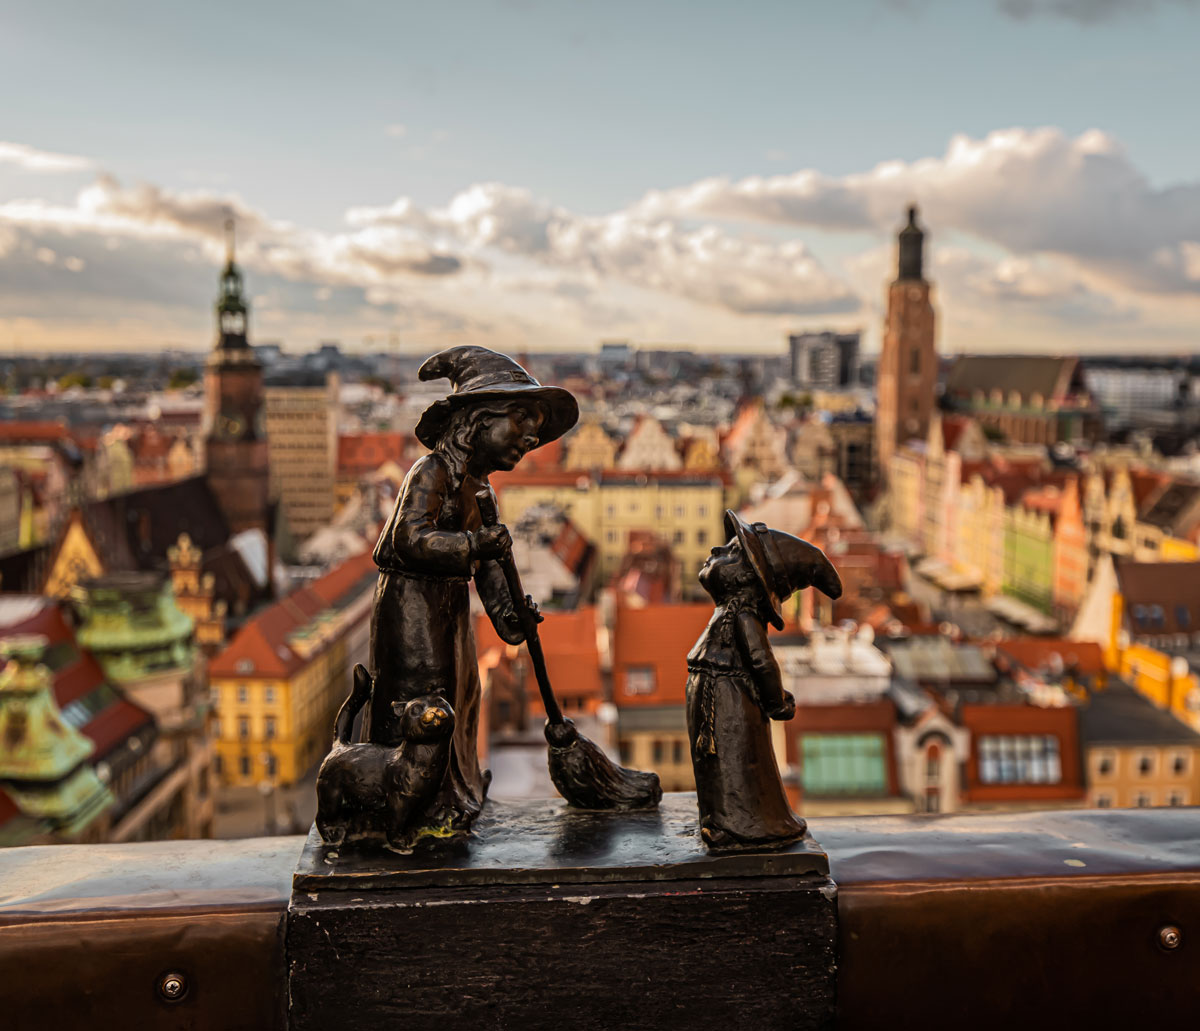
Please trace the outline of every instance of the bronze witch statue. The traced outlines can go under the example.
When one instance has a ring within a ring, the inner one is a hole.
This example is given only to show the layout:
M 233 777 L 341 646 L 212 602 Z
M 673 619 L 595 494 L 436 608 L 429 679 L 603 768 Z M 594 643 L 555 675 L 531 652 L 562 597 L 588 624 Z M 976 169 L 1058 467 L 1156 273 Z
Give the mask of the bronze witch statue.
M 563 388 L 542 385 L 508 357 L 477 346 L 459 346 L 432 356 L 418 370 L 421 380 L 449 378 L 453 392 L 425 409 L 415 434 L 431 451 L 410 469 L 373 554 L 380 573 L 371 620 L 370 669 L 355 666 L 352 691 L 336 717 L 333 747 L 318 772 L 318 831 L 327 844 L 382 836 L 393 850 L 408 851 L 422 838 L 460 838 L 468 833 L 484 802 L 490 776 L 479 768 L 477 745 L 481 691 L 468 594 L 471 579 L 498 634 L 508 644 L 527 642 L 549 718 L 546 729 L 552 779 L 569 803 L 586 808 L 635 808 L 656 805 L 661 797 L 657 776 L 616 766 L 564 718 L 552 695 L 537 635 L 538 607 L 520 588 L 507 529 L 498 522 L 489 473 L 514 468 L 526 453 L 563 435 L 579 418 L 575 398 Z M 354 719 L 364 707 L 360 744 L 350 741 Z
M 422 380 L 449 378 L 454 390 L 425 410 L 416 428 L 417 438 L 432 451 L 411 467 L 373 554 L 380 571 L 371 623 L 370 676 L 356 669 L 355 687 L 339 715 L 337 740 L 318 777 L 318 831 L 333 844 L 355 829 L 356 815 L 370 825 L 380 805 L 396 807 L 396 791 L 375 784 L 390 766 L 409 768 L 412 789 L 423 797 L 397 828 L 397 813 L 388 819 L 390 845 L 408 847 L 420 836 L 454 837 L 466 833 L 482 807 L 489 779 L 479 768 L 476 741 L 481 691 L 469 607 L 469 583 L 473 580 L 488 615 L 502 640 L 515 645 L 524 640 L 520 605 L 537 614 L 531 601 L 511 598 L 499 561 L 512 543 L 504 525 L 483 527 L 475 493 L 490 490 L 488 474 L 514 468 L 526 453 L 561 436 L 578 421 L 578 405 L 568 390 L 540 384 L 513 360 L 480 346 L 451 347 L 428 359 L 417 373 Z M 414 777 L 411 765 L 393 753 L 414 740 L 416 729 L 433 730 L 421 717 L 441 710 L 432 722 L 449 729 L 446 747 L 419 753 L 433 766 Z M 358 707 L 366 705 L 361 737 L 379 754 L 361 760 L 367 769 L 362 777 L 349 773 L 347 757 L 336 761 Z M 422 713 L 414 718 L 409 705 L 416 701 Z
M 782 686 L 781 674 L 767 638 L 767 624 L 783 629 L 782 604 L 797 590 L 811 585 L 835 600 L 842 592 L 839 575 L 823 552 L 809 543 L 760 523 L 748 524 L 732 511 L 725 511 L 726 544 L 715 547 L 699 573 L 699 581 L 715 602 L 715 613 L 687 658 L 686 716 L 696 783 L 701 838 L 710 851 L 782 847 L 804 836 L 807 824 L 790 809 L 772 748 L 769 720 L 791 720 L 795 711 L 795 700 Z

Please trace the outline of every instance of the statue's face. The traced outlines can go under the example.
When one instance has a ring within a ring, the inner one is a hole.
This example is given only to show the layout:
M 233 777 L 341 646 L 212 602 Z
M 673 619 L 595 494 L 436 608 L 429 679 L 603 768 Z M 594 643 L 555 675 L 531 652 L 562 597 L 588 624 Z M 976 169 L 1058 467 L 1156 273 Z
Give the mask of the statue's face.
M 490 414 L 484 417 L 475 443 L 476 451 L 493 469 L 512 470 L 524 455 L 538 445 L 540 429 L 544 419 L 541 409 L 536 405 L 513 403 L 505 411 Z
M 698 578 L 701 585 L 715 600 L 720 600 L 745 581 L 748 567 L 740 541 L 735 537 L 725 544 L 713 548 L 709 557 L 700 569 Z

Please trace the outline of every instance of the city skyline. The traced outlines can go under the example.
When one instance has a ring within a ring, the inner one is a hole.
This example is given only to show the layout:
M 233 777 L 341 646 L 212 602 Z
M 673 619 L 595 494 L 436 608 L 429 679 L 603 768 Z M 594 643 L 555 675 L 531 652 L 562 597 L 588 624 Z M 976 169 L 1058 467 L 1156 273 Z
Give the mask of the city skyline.
M 252 338 L 301 350 L 337 338 L 350 350 L 476 342 L 501 348 L 592 349 L 605 337 L 713 350 L 783 351 L 789 331 L 863 328 L 865 350 L 877 352 L 886 282 L 894 275 L 893 236 L 914 201 L 930 234 L 929 277 L 935 285 L 939 351 L 1194 352 L 1200 304 L 1200 145 L 1182 127 L 1199 74 L 1185 55 L 1200 21 L 1196 4 L 1073 0 L 1000 0 L 966 10 L 933 0 L 866 0 L 827 11 L 760 5 L 736 18 L 703 4 L 569 13 L 533 2 L 471 4 L 448 13 L 354 5 L 333 29 L 307 4 L 292 18 L 217 4 L 190 15 L 129 3 L 102 25 L 83 7 L 65 25 L 33 10 L 9 16 L 0 48 L 10 95 L 23 97 L 0 130 L 0 351 L 208 348 L 224 217 L 234 215 L 252 303 Z

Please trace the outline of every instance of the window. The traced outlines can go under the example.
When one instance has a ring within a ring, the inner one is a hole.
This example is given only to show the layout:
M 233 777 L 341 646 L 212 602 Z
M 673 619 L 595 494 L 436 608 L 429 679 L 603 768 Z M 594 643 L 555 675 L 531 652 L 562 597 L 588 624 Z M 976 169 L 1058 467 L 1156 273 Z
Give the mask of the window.
M 275 700 L 275 691 L 273 687 L 269 686 L 264 689 L 264 704 L 273 704 Z
M 1186 805 L 1187 803 L 1186 793 L 1179 790 L 1175 790 L 1170 793 L 1168 805 L 1175 807 Z
M 1112 797 L 1107 794 L 1101 794 L 1096 797 L 1095 804 L 1097 808 L 1110 808 L 1112 805 Z
M 628 764 L 633 762 L 633 743 L 631 739 L 625 738 L 621 738 L 618 745 L 621 764 Z
M 707 518 L 709 513 L 708 506 L 703 504 L 698 506 L 697 513 L 699 518 Z
M 876 796 L 886 794 L 886 776 L 884 738 L 881 734 L 806 734 L 801 736 L 802 780 L 805 793 L 815 795 L 857 795 Z
M 1152 805 L 1152 800 L 1150 795 L 1144 792 L 1140 792 L 1136 795 L 1135 804 L 1138 807 L 1148 807 Z
M 220 754 L 215 754 L 214 759 L 213 768 L 215 773 L 219 775 L 223 773 L 223 769 L 224 765 L 222 757 Z
M 1148 753 L 1142 753 L 1138 760 L 1138 773 L 1142 776 L 1149 776 L 1153 771 L 1154 764 L 1152 755 Z
M 251 761 L 249 755 L 243 753 L 239 758 L 239 771 L 242 777 L 249 777 L 251 773 Z
M 653 667 L 632 667 L 626 671 L 625 684 L 625 694 L 630 695 L 644 695 L 653 693 L 656 685 L 656 675 Z
M 1105 777 L 1111 776 L 1114 770 L 1115 766 L 1114 758 L 1111 753 L 1103 753 L 1098 758 L 1096 765 L 1096 775 Z
M 1175 776 L 1186 775 L 1188 771 L 1188 757 L 1186 753 L 1178 753 L 1173 756 L 1172 763 L 1172 770 Z
M 654 763 L 662 763 L 665 753 L 665 745 L 663 741 L 659 739 L 654 739 L 652 746 L 652 758 Z
M 240 673 L 248 673 L 253 671 L 254 667 L 253 661 L 248 658 L 242 658 L 237 661 L 235 669 Z
M 674 509 L 674 514 L 676 518 L 683 518 L 685 515 L 685 506 L 677 504 Z
M 979 775 L 983 784 L 1055 784 L 1061 782 L 1061 767 L 1058 738 L 1050 735 L 985 735 L 980 737 L 979 756 Z
M 277 759 L 273 754 L 267 753 L 266 758 L 266 773 L 268 777 L 273 779 L 276 775 L 277 771 Z
M 618 532 L 614 530 L 608 530 L 606 533 L 606 539 L 609 544 L 613 544 L 617 543 L 618 537 Z
M 920 373 L 921 369 L 921 356 L 919 348 L 914 347 L 910 353 L 910 373 L 916 375 Z
M 675 530 L 672 537 L 673 544 L 680 545 L 684 543 L 686 538 L 685 532 L 681 530 Z
M 1187 631 L 1190 625 L 1190 611 L 1187 606 L 1178 603 L 1175 607 L 1176 621 L 1180 630 Z
M 243 740 L 248 739 L 250 735 L 250 721 L 248 717 L 240 717 L 238 720 L 238 737 Z
M 246 685 L 239 685 L 237 688 L 237 703 L 244 704 L 248 702 L 248 689 Z
M 684 763 L 684 741 L 676 739 L 672 744 L 672 762 L 677 765 Z
M 616 513 L 616 508 L 615 504 L 606 504 L 605 511 L 606 517 L 611 518 L 615 517 Z
M 661 521 L 665 516 L 665 509 L 663 505 L 658 505 L 655 509 L 655 518 Z
M 276 736 L 276 721 L 275 717 L 266 717 L 264 721 L 264 738 L 267 740 L 273 740 Z
M 706 530 L 699 530 L 696 535 L 696 541 L 698 546 L 706 546 L 708 541 L 708 535 Z

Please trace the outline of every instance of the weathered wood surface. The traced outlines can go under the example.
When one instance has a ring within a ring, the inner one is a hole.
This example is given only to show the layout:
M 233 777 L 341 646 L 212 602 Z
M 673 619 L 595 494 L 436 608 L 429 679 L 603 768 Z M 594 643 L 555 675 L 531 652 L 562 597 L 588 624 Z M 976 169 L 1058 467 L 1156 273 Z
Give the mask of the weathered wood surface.
M 836 894 L 827 878 L 774 878 L 535 888 L 526 886 L 295 895 L 289 912 L 290 1026 L 293 1030 L 402 1028 L 406 1031 L 489 1029 L 580 1031 L 587 1029 L 788 1029 L 794 1031 L 832 1026 L 834 1005 Z

